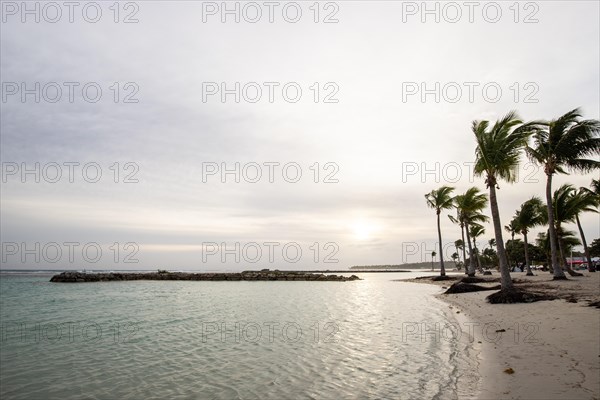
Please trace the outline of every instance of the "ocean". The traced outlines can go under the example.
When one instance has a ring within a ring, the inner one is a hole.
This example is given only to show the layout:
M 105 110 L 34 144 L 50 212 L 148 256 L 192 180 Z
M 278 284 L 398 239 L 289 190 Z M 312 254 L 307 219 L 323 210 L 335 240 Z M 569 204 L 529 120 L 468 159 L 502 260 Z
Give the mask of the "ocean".
M 45 271 L 0 274 L 0 398 L 5 399 L 395 399 L 445 399 L 470 398 L 477 389 L 477 366 L 472 349 L 463 341 L 426 331 L 440 324 L 457 323 L 447 305 L 433 296 L 441 290 L 435 286 L 394 281 L 427 274 L 423 272 L 357 274 L 364 280 L 349 282 L 258 281 L 254 282 L 138 281 L 68 284 L 48 282 L 51 274 Z

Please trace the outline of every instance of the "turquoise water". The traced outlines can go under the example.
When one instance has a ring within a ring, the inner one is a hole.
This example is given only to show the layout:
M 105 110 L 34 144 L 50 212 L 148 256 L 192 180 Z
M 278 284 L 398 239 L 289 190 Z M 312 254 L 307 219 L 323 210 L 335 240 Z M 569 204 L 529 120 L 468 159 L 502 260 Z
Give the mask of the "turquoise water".
M 363 281 L 345 282 L 168 282 L 143 281 L 72 284 L 48 283 L 49 276 L 2 276 L 0 280 L 0 313 L 2 328 L 0 342 L 0 398 L 5 399 L 239 399 L 308 399 L 389 398 L 400 399 L 457 398 L 470 391 L 473 376 L 467 350 L 453 340 L 405 340 L 406 324 L 416 321 L 440 322 L 452 317 L 445 305 L 432 296 L 440 290 L 434 286 L 391 281 L 395 279 L 408 278 L 408 274 L 362 274 Z

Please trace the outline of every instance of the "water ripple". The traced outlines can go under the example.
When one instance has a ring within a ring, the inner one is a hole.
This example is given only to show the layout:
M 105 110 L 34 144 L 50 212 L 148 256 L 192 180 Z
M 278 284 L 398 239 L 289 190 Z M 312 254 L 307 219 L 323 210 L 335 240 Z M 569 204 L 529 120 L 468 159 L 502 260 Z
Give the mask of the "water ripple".
M 20 276 L 0 279 L 0 313 L 3 329 L 0 344 L 0 398 L 5 399 L 165 399 L 209 399 L 436 398 L 457 398 L 457 366 L 465 349 L 452 342 L 429 340 L 403 340 L 403 323 L 420 321 L 443 322 L 447 318 L 440 303 L 430 295 L 438 289 L 426 286 L 391 282 L 391 277 L 374 274 L 359 282 L 127 282 L 93 283 L 76 285 L 48 284 L 44 278 Z

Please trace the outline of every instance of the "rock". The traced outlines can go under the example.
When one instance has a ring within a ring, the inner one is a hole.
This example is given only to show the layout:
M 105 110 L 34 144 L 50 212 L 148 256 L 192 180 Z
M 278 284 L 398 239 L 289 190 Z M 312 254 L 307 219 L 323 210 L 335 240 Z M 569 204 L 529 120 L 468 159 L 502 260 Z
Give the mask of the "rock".
M 272 271 L 267 269 L 259 271 L 245 271 L 241 273 L 186 273 L 182 272 L 120 273 L 83 273 L 71 271 L 66 271 L 53 276 L 49 282 L 88 282 L 111 281 L 140 280 L 184 280 L 207 281 L 290 281 L 346 281 L 361 280 L 355 274 L 348 277 L 338 275 L 326 275 L 319 273 L 288 271 Z

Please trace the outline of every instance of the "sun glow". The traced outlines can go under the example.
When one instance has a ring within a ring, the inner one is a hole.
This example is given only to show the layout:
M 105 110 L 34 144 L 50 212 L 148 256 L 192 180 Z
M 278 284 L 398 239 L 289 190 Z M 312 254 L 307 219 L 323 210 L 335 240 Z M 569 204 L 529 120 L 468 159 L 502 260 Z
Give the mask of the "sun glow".
M 360 241 L 369 240 L 375 232 L 377 230 L 375 225 L 369 221 L 363 220 L 357 220 L 352 223 L 351 228 L 353 235 L 355 239 Z

